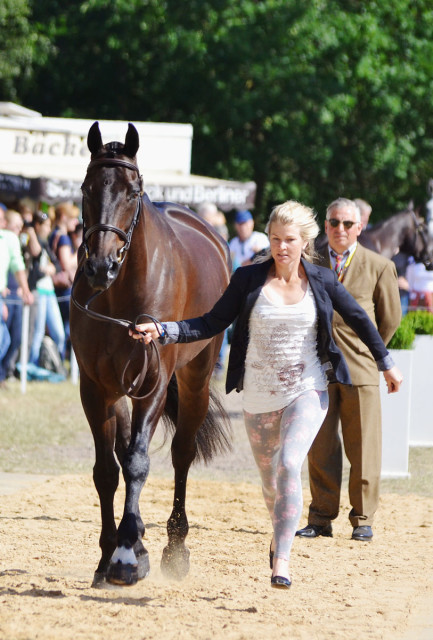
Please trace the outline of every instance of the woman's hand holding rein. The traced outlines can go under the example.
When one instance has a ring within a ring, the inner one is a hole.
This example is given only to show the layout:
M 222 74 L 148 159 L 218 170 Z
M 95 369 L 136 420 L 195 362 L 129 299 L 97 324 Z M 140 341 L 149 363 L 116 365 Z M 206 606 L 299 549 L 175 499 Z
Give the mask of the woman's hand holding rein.
M 158 322 L 157 326 L 153 323 L 143 323 L 135 326 L 134 330 L 130 329 L 129 334 L 132 338 L 143 341 L 145 344 L 149 344 L 152 340 L 156 340 L 162 335 L 164 335 L 164 329 Z

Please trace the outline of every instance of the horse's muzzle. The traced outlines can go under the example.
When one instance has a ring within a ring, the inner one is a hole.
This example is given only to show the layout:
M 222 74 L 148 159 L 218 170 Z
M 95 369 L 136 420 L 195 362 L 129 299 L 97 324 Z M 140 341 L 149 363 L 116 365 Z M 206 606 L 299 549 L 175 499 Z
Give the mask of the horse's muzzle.
M 119 261 L 106 257 L 99 259 L 90 257 L 85 261 L 84 268 L 84 273 L 91 287 L 96 290 L 105 290 L 110 287 L 117 277 L 120 267 Z

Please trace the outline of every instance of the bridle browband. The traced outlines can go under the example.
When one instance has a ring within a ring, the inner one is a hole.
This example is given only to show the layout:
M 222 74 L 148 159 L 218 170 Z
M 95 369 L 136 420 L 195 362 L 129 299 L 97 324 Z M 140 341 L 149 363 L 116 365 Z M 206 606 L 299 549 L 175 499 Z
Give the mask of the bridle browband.
M 127 233 L 114 225 L 99 223 L 93 225 L 84 232 L 83 247 L 87 259 L 89 255 L 87 240 L 92 234 L 98 231 L 109 231 L 117 234 L 125 243 L 118 253 L 118 262 L 121 266 L 130 247 L 132 235 L 140 216 L 142 204 L 143 186 L 142 178 L 136 165 L 116 157 L 110 154 L 91 161 L 87 168 L 87 172 L 94 167 L 107 166 L 114 166 L 123 167 L 135 171 L 139 175 L 140 193 L 132 222 Z M 149 344 L 156 354 L 157 362 L 157 376 L 155 384 L 149 392 L 142 396 L 133 395 L 136 389 L 140 388 L 146 376 L 148 364 L 148 357 L 145 343 L 141 340 L 136 342 L 123 370 L 120 383 L 125 394 L 132 399 L 144 399 L 152 394 L 159 384 L 160 376 L 160 358 L 158 349 L 153 341 Z M 133 331 L 136 325 L 146 318 L 153 322 L 159 334 L 158 320 L 149 314 L 143 313 L 138 316 L 134 322 L 118 318 L 112 318 L 90 309 L 89 306 L 94 299 L 104 291 L 98 291 L 82 306 L 75 297 L 75 287 L 83 272 L 83 267 L 81 267 L 73 284 L 71 292 L 71 300 L 76 307 L 88 316 L 96 320 L 113 324 Z M 136 347 L 141 345 L 143 352 L 143 366 L 140 373 L 129 387 L 125 387 L 125 377 Z

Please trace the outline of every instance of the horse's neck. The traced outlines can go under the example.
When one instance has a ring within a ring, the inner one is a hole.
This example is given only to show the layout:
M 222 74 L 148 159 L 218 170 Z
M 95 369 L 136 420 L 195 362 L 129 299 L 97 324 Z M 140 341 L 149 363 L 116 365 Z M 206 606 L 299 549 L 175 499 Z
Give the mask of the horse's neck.
M 407 240 L 412 230 L 413 220 L 409 212 L 402 212 L 393 216 L 369 229 L 363 231 L 364 240 L 368 239 L 368 243 L 364 242 L 368 247 L 370 242 L 377 252 L 388 258 L 392 258 L 399 249 Z
M 377 232 L 377 236 L 382 242 L 393 240 L 397 241 L 399 246 L 407 236 L 408 231 L 411 227 L 411 220 L 409 215 L 404 213 L 402 214 L 397 214 L 386 220 Z
M 161 256 L 161 236 L 156 228 L 151 216 L 147 215 L 145 211 L 142 211 L 141 216 L 132 236 L 131 245 L 128 251 L 125 259 L 125 263 L 121 266 L 122 282 L 127 286 L 136 289 L 134 283 L 145 283 L 147 274 L 151 274 L 155 270 L 159 255 L 159 261 Z

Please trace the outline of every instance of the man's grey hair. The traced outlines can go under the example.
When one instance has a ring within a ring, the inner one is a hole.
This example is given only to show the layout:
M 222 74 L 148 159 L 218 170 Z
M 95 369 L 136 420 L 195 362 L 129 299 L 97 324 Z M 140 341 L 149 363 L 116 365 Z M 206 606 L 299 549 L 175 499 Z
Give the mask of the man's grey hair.
M 332 211 L 344 207 L 350 208 L 354 211 L 356 218 L 356 222 L 361 222 L 361 213 L 360 209 L 354 201 L 343 197 L 339 197 L 328 205 L 326 212 L 326 220 L 330 219 Z

